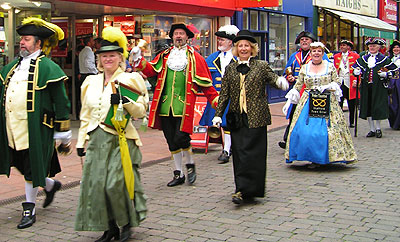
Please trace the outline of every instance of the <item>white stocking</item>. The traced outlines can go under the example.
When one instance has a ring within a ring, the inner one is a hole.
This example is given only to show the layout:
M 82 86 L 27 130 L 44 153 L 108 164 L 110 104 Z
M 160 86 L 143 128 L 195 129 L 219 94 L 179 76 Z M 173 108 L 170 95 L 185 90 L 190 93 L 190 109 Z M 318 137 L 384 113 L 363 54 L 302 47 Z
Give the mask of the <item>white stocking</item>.
M 33 188 L 32 182 L 25 181 L 25 186 L 26 202 L 34 203 L 34 204 L 36 203 L 36 199 L 38 191 L 38 187 Z M 35 208 L 32 213 L 33 214 L 35 214 Z
M 228 134 L 224 133 L 224 151 L 225 151 L 229 154 L 230 154 L 231 142 L 231 138 L 230 134 Z
M 192 152 L 191 148 L 188 150 L 183 150 L 183 155 L 185 162 L 185 164 L 194 164 L 194 161 L 192 157 Z
M 376 120 L 376 128 L 377 130 L 381 130 L 380 121 L 381 120 Z
M 182 159 L 183 155 L 182 152 L 178 152 L 178 153 L 173 154 L 174 161 L 176 170 L 179 170 L 181 172 L 180 177 L 183 177 L 182 166 Z
M 371 131 L 374 132 L 376 131 L 374 125 L 374 121 L 373 123 L 372 117 L 367 117 L 367 118 L 370 128 Z

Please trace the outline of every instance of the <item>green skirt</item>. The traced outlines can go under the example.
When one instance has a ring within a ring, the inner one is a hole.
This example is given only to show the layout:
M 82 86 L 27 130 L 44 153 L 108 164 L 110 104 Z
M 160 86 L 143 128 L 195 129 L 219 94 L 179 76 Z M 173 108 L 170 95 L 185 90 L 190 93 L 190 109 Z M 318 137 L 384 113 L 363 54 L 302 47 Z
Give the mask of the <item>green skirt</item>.
M 134 200 L 131 200 L 125 185 L 124 175 L 121 160 L 118 137 L 106 132 L 100 128 L 91 132 L 86 152 L 86 157 L 83 169 L 82 179 L 80 187 L 80 195 L 75 224 L 75 230 L 80 231 L 105 231 L 109 230 L 108 220 L 115 220 L 119 226 L 123 226 L 129 223 L 131 227 L 139 226 L 140 222 L 145 219 L 147 210 L 146 205 L 146 200 L 140 180 L 140 175 L 137 169 L 141 166 L 142 155 L 138 147 L 133 140 L 127 140 L 133 169 L 135 183 L 134 192 Z

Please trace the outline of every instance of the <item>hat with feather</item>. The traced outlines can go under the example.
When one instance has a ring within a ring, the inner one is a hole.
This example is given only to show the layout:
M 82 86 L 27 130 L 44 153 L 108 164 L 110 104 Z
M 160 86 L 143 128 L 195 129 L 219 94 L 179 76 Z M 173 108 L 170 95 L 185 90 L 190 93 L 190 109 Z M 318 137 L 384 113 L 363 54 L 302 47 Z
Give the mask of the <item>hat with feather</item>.
M 128 56 L 127 47 L 128 42 L 126 37 L 124 33 L 122 32 L 120 28 L 112 27 L 108 27 L 102 30 L 102 36 L 103 40 L 101 42 L 101 46 L 96 52 L 96 54 L 104 53 L 105 52 L 116 51 L 122 53 L 125 58 L 129 57 Z
M 219 37 L 228 39 L 233 40 L 236 36 L 239 31 L 239 29 L 234 25 L 223 25 L 225 26 L 221 26 L 215 34 L 215 35 Z
M 365 42 L 365 46 L 366 44 L 367 46 L 371 44 L 377 44 L 382 46 L 386 44 L 386 41 L 382 39 L 374 37 L 372 37 L 368 38 Z
M 53 47 L 57 46 L 59 41 L 64 39 L 64 33 L 62 29 L 58 26 L 52 23 L 46 21 L 42 19 L 33 17 L 29 17 L 22 20 L 22 25 L 17 28 L 17 33 L 22 36 L 32 35 L 33 36 L 37 36 L 43 41 L 42 50 L 47 56 Z

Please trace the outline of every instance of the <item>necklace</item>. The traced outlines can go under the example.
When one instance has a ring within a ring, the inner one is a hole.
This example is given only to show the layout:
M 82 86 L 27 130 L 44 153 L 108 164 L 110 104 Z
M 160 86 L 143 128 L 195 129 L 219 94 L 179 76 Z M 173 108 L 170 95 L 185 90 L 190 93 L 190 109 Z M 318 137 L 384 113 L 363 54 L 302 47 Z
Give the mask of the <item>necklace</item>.
M 312 64 L 318 66 L 316 65 L 321 65 L 322 64 L 322 60 L 321 62 L 317 63 L 312 62 Z

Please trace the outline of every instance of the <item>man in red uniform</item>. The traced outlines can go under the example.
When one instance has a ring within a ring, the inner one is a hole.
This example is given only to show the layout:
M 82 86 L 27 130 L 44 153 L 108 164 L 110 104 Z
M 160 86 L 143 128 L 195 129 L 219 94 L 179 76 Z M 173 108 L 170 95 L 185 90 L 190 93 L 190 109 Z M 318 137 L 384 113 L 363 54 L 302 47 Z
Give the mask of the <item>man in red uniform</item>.
M 334 55 L 334 64 L 337 70 L 339 79 L 341 80 L 341 87 L 343 96 L 341 98 L 340 105 L 342 109 L 344 100 L 345 98 L 347 101 L 349 112 L 349 125 L 351 128 L 354 127 L 356 98 L 356 88 L 357 82 L 356 78 L 353 74 L 353 68 L 352 66 L 360 56 L 356 53 L 351 51 L 354 45 L 351 41 L 346 40 L 342 40 L 339 47 L 341 52 Z M 360 96 L 358 93 L 358 99 Z
M 193 130 L 194 105 L 196 100 L 196 93 L 199 89 L 204 93 L 211 105 L 215 108 L 218 98 L 218 94 L 212 84 L 212 79 L 205 59 L 190 46 L 186 42 L 195 35 L 182 23 L 176 23 L 171 25 L 169 35 L 173 41 L 173 46 L 163 51 L 155 57 L 154 61 L 148 62 L 143 58 L 139 58 L 135 63 L 136 70 L 141 71 L 148 77 L 157 76 L 157 82 L 150 111 L 149 120 L 149 127 L 153 128 L 162 129 L 170 151 L 174 159 L 176 168 L 173 180 L 168 183 L 167 186 L 175 186 L 185 183 L 185 177 L 182 170 L 182 163 L 185 162 L 187 169 L 188 183 L 193 184 L 196 179 L 195 165 L 191 153 L 190 135 Z

